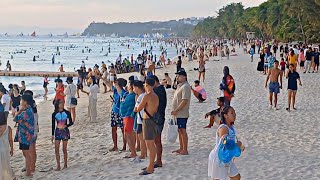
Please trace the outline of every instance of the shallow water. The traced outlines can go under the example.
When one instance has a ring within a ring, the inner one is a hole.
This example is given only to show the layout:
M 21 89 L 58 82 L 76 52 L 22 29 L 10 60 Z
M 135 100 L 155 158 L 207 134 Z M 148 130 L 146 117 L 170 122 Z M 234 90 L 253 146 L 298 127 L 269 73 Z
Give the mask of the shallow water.
M 65 71 L 74 71 L 74 69 L 78 69 L 83 61 L 85 61 L 86 67 L 92 67 L 97 63 L 100 67 L 103 60 L 106 64 L 114 63 L 121 52 L 123 58 L 130 57 L 132 53 L 135 59 L 145 49 L 149 50 L 151 45 L 153 46 L 153 54 L 157 54 L 157 61 L 160 56 L 160 46 L 162 45 L 167 48 L 168 56 L 167 58 L 173 58 L 176 54 L 176 50 L 172 46 L 167 46 L 163 43 L 158 43 L 152 40 L 148 40 L 151 43 L 147 43 L 147 47 L 141 47 L 141 43 L 142 41 L 146 42 L 147 40 L 140 39 L 116 38 L 97 38 L 71 37 L 67 38 L 57 37 L 0 37 L 0 59 L 1 63 L 0 70 L 4 70 L 6 67 L 6 63 L 9 59 L 13 71 L 50 71 L 57 72 L 62 63 Z M 9 77 L 0 76 L 0 80 L 6 88 L 10 83 L 20 85 L 21 80 L 26 82 L 27 89 L 33 90 L 35 95 L 41 97 L 44 92 L 43 87 L 43 77 Z M 54 93 L 54 78 L 51 78 L 51 82 L 48 87 L 50 95 Z M 59 47 L 60 55 L 55 55 L 55 64 L 52 64 L 52 56 L 57 53 L 57 47 Z M 36 61 L 33 63 L 33 56 L 36 56 Z M 108 48 L 110 44 L 110 53 L 108 53 Z M 91 53 L 89 53 L 88 49 L 92 49 Z M 126 47 L 129 43 L 130 48 Z

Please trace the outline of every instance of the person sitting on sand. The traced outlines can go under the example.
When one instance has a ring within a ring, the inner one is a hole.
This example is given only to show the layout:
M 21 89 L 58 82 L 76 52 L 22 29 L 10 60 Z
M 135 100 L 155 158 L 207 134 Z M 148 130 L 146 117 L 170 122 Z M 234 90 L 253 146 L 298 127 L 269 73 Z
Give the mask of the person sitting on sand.
M 65 72 L 64 69 L 63 65 L 61 63 L 61 65 L 58 70 L 60 72 Z
M 205 114 L 205 118 L 206 118 L 210 117 L 210 121 L 209 125 L 208 125 L 203 128 L 211 128 L 215 122 L 218 125 L 220 125 L 221 118 L 221 114 L 220 114 L 223 109 L 224 105 L 224 97 L 220 97 L 218 98 L 217 99 L 217 104 L 218 108 L 209 112 Z
M 195 87 L 194 90 L 191 86 L 191 89 L 194 95 L 199 101 L 201 103 L 205 101 L 207 97 L 207 95 L 205 90 L 201 85 L 200 87 L 200 82 L 201 81 L 197 80 L 195 81 L 194 82 Z
M 226 106 L 221 113 L 221 124 L 218 128 L 216 134 L 215 148 L 213 149 L 209 155 L 208 162 L 208 176 L 212 179 L 226 180 L 228 177 L 232 180 L 238 180 L 242 179 L 237 168 L 233 161 L 230 162 L 230 165 L 226 165 L 226 166 L 220 164 L 220 161 L 218 156 L 218 152 L 220 144 L 223 143 L 222 141 L 225 136 L 236 136 L 236 132 L 234 127 L 234 123 L 236 119 L 236 115 L 235 110 L 230 106 Z M 239 141 L 237 141 L 237 145 L 241 148 L 243 144 Z
M 57 166 L 56 171 L 58 171 L 61 169 L 60 164 L 60 152 L 59 154 L 60 148 L 60 143 L 62 140 L 63 144 L 64 163 L 64 167 L 63 169 L 67 168 L 67 162 L 68 154 L 67 149 L 68 141 L 70 138 L 70 132 L 68 128 L 69 127 L 73 125 L 72 117 L 70 112 L 64 109 L 64 101 L 58 100 L 56 101 L 55 102 L 55 109 L 53 114 L 52 115 L 52 137 L 51 139 L 52 143 L 55 142 L 55 153 Z
M 155 84 L 155 80 L 151 78 L 147 78 L 145 84 L 146 95 L 143 97 L 141 102 L 138 107 L 134 108 L 134 112 L 138 112 L 144 109 L 143 120 L 143 130 L 144 138 L 146 142 L 147 149 L 149 150 L 149 163 L 148 167 L 144 168 L 143 167 L 143 172 L 142 172 L 138 175 L 146 175 L 151 174 L 154 172 L 155 160 L 156 154 L 155 139 L 157 135 L 157 125 L 155 121 L 154 116 L 158 110 L 159 103 L 159 99 L 157 95 L 153 90 L 153 88 Z
M 269 87 L 267 85 L 270 79 L 269 88 L 269 98 L 270 106 L 268 107 L 272 108 L 273 104 L 272 102 L 273 98 L 273 94 L 274 96 L 274 110 L 278 110 L 277 107 L 278 94 L 280 93 L 280 89 L 282 89 L 282 77 L 281 70 L 278 68 L 279 64 L 279 63 L 276 59 L 274 62 L 274 66 L 273 68 L 269 70 L 267 78 L 266 77 L 265 88 Z M 279 82 L 279 78 L 280 80 L 280 85 Z
M 167 74 L 169 73 L 164 73 L 165 77 L 162 81 L 161 84 L 162 85 L 167 89 L 171 88 L 172 82 L 172 81 L 169 75 Z

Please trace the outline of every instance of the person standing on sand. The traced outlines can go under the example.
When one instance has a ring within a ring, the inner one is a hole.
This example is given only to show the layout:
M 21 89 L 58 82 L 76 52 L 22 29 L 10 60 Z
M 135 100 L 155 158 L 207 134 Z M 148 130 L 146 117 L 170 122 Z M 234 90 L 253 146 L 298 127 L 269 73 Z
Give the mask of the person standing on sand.
M 55 88 L 56 94 L 54 100 L 54 101 L 59 100 L 63 100 L 61 101 L 65 102 L 65 97 L 64 90 L 63 81 L 61 79 L 57 79 L 57 87 Z
M 3 105 L 4 109 L 5 121 L 7 121 L 9 113 L 10 107 L 10 103 L 11 99 L 7 93 L 6 89 L 5 88 L 1 88 L 0 91 L 1 104 Z
M 181 56 L 178 56 L 178 60 L 176 64 L 176 69 L 177 71 L 175 72 L 179 72 L 180 71 L 182 67 L 181 68 L 182 64 Z
M 145 84 L 146 95 L 143 98 L 139 106 L 134 109 L 135 112 L 138 112 L 144 109 L 143 120 L 143 130 L 144 138 L 146 142 L 147 149 L 149 150 L 149 163 L 148 167 L 142 169 L 143 171 L 138 175 L 146 175 L 151 174 L 154 172 L 155 162 L 156 152 L 155 139 L 157 135 L 157 125 L 155 121 L 154 116 L 158 110 L 159 103 L 159 99 L 155 92 L 154 93 L 153 88 L 155 84 L 155 80 L 151 78 L 147 78 Z
M 164 52 L 162 52 L 160 58 L 160 59 L 162 66 L 166 67 L 165 59 Z
M 205 80 L 205 66 L 204 53 L 204 49 L 202 48 L 200 48 L 200 52 L 198 56 L 199 58 L 199 68 L 198 72 L 199 70 L 198 77 L 199 82 L 201 79 L 201 74 L 202 76 L 202 82 L 206 81 Z
M 137 117 L 137 130 L 136 132 L 138 136 L 140 143 L 141 154 L 139 158 L 140 159 L 145 159 L 147 156 L 147 149 L 145 141 L 143 137 L 143 133 L 142 126 L 143 118 L 142 118 L 144 111 L 144 109 L 140 110 L 142 111 L 137 112 L 136 119 Z M 138 107 L 142 100 L 145 95 L 144 85 L 142 81 L 135 81 L 133 85 L 133 90 L 136 95 L 137 95 L 136 101 L 135 108 Z
M 117 138 L 117 128 L 120 128 L 122 132 L 123 138 L 123 146 L 122 151 L 125 151 L 126 149 L 126 142 L 124 134 L 123 124 L 123 120 L 121 116 L 120 115 L 120 100 L 121 102 L 120 94 L 126 93 L 125 92 L 124 88 L 127 84 L 127 82 L 125 79 L 119 78 L 119 79 L 115 81 L 115 87 L 114 85 L 113 87 L 112 85 L 113 96 L 111 96 L 113 102 L 111 114 L 111 119 L 112 137 L 114 146 L 113 147 L 110 151 L 118 151 Z M 119 94 L 116 87 L 115 88 L 116 85 L 119 86 L 119 87 L 121 91 Z
M 167 104 L 167 96 L 166 91 L 163 85 L 161 85 L 157 76 L 152 76 L 151 78 L 155 80 L 154 91 L 157 94 L 159 101 L 158 111 L 157 112 L 160 118 L 158 123 L 157 124 L 157 135 L 155 139 L 155 143 L 156 147 L 157 158 L 154 166 L 155 168 L 162 167 L 162 153 L 163 149 L 161 139 L 161 137 L 165 121 L 165 112 Z
M 276 59 L 274 62 L 274 67 L 270 69 L 269 70 L 268 75 L 266 79 L 265 86 L 265 88 L 267 88 L 267 84 L 269 81 L 270 79 L 269 88 L 269 98 L 270 106 L 268 107 L 272 108 L 273 106 L 272 102 L 273 98 L 273 94 L 274 96 L 274 110 L 278 110 L 277 106 L 278 94 L 280 93 L 280 89 L 282 89 L 282 74 L 280 69 L 278 69 L 279 63 Z M 279 85 L 279 81 L 280 79 L 280 83 Z
M 71 99 L 76 97 L 77 88 L 73 83 L 73 77 L 67 77 L 67 79 L 66 81 L 68 84 L 65 90 L 64 89 L 64 93 L 66 96 L 66 106 L 69 112 L 71 113 L 73 122 L 75 122 L 76 118 L 76 104 L 72 104 Z
M 19 142 L 19 149 L 22 150 L 25 161 L 26 171 L 25 175 L 28 176 L 32 176 L 32 171 L 33 173 L 32 166 L 33 162 L 32 153 L 30 149 L 30 145 L 33 143 L 34 137 L 34 115 L 31 106 L 27 103 L 31 101 L 32 97 L 28 95 L 23 95 L 22 98 L 19 111 L 18 111 L 16 116 L 15 116 L 13 121 L 18 123 L 17 132 L 14 140 L 15 142 Z
M 123 119 L 124 129 L 124 135 L 126 140 L 127 140 L 129 148 L 131 153 L 129 156 L 125 156 L 124 158 L 136 158 L 137 156 L 135 146 L 135 135 L 133 130 L 134 124 L 133 112 L 135 104 L 135 94 L 133 91 L 134 76 L 130 76 L 129 79 L 129 85 L 127 86 L 128 92 L 124 91 L 123 90 L 117 83 L 117 81 L 115 82 L 115 86 L 119 94 L 121 99 L 120 106 L 120 115 Z
M 302 84 L 300 78 L 299 73 L 296 72 L 294 68 L 295 66 L 292 64 L 290 64 L 289 67 L 289 69 L 286 74 L 286 78 L 288 79 L 288 107 L 285 109 L 289 112 L 290 112 L 290 108 L 291 102 L 292 100 L 292 106 L 294 110 L 296 110 L 295 106 L 295 102 L 297 90 L 297 80 L 299 81 L 299 85 L 302 86 Z
M 235 88 L 235 83 L 233 78 L 230 74 L 229 71 L 229 67 L 227 66 L 225 66 L 223 70 L 224 76 L 222 79 L 222 82 L 220 84 L 220 90 L 221 90 L 224 97 L 225 102 L 224 103 L 225 106 L 230 106 L 231 102 L 231 100 L 234 96 Z
M 216 134 L 216 144 L 214 148 L 209 155 L 208 166 L 208 175 L 211 179 L 215 180 L 219 179 L 220 180 L 226 180 L 229 176 L 230 180 L 240 180 L 241 178 L 240 174 L 236 166 L 233 161 L 232 159 L 229 165 L 221 165 L 220 162 L 218 154 L 220 144 L 223 143 L 222 141 L 224 137 L 229 136 L 233 137 L 236 136 L 236 132 L 234 127 L 234 123 L 236 119 L 236 115 L 235 110 L 230 106 L 226 106 L 221 113 L 221 124 L 218 128 Z M 243 147 L 241 142 L 237 140 L 237 144 L 240 148 Z
M 61 170 L 60 163 L 60 152 L 59 154 L 60 148 L 60 143 L 62 140 L 63 144 L 64 166 L 63 170 L 64 169 L 67 168 L 68 153 L 67 150 L 68 141 L 70 138 L 70 132 L 68 128 L 69 127 L 73 125 L 72 117 L 71 116 L 70 112 L 64 109 L 64 102 L 58 99 L 55 103 L 55 109 L 53 114 L 52 115 L 52 137 L 51 139 L 52 143 L 55 142 L 55 153 L 57 166 L 56 171 L 60 171 Z
M 45 99 L 46 100 L 47 100 L 48 88 L 47 87 L 49 83 L 48 75 L 46 75 L 45 74 L 43 83 L 43 87 L 45 91 L 45 92 L 43 96 Z
M 21 87 L 19 87 L 20 93 L 21 95 L 25 93 L 24 92 L 26 89 L 25 81 L 21 81 Z
M 188 155 L 188 138 L 186 130 L 187 122 L 187 121 L 189 117 L 189 111 L 191 95 L 191 88 L 188 82 L 187 81 L 187 75 L 185 71 L 181 71 L 175 74 L 179 75 L 177 76 L 177 80 L 178 84 L 173 99 L 173 109 L 171 113 L 171 115 L 177 118 L 177 122 L 178 128 L 180 147 L 177 151 L 173 151 L 173 153 L 177 153 L 183 155 Z
M 89 88 L 89 92 L 86 92 L 84 91 L 89 97 L 88 115 L 90 117 L 90 121 L 92 122 L 96 122 L 97 114 L 97 110 L 96 106 L 97 102 L 97 95 L 99 92 L 99 85 L 98 87 L 97 82 L 95 76 L 91 76 L 92 82 L 92 83 Z

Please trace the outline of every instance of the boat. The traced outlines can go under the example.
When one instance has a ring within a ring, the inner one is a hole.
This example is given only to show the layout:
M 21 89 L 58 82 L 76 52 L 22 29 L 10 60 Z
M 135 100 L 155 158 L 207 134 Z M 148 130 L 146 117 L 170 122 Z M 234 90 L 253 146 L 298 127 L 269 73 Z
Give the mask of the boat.
M 21 32 L 18 36 L 23 37 L 25 35 Z
M 36 37 L 36 35 L 35 30 L 31 35 L 32 37 Z
M 48 37 L 53 37 L 52 33 L 50 33 L 49 32 Z
M 63 35 L 65 37 L 63 38 L 68 38 L 68 33 L 67 32 Z

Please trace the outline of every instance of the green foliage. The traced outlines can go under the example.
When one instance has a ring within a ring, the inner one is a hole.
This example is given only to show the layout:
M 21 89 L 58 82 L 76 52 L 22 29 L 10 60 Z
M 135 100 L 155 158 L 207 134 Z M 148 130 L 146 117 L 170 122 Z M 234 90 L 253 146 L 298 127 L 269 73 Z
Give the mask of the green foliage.
M 292 41 L 296 40 L 310 42 L 320 42 L 320 26 L 318 14 L 320 11 L 320 0 L 269 0 L 259 5 L 261 6 L 244 9 L 241 3 L 233 3 L 226 6 L 219 10 L 216 17 L 209 17 L 194 27 L 193 34 L 194 37 L 208 37 L 213 38 L 217 37 L 230 38 L 246 38 L 246 32 L 255 32 L 256 36 L 265 39 L 272 39 L 274 38 L 283 41 Z

